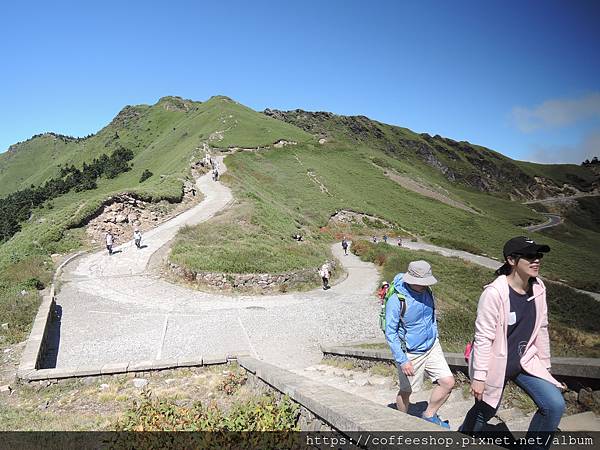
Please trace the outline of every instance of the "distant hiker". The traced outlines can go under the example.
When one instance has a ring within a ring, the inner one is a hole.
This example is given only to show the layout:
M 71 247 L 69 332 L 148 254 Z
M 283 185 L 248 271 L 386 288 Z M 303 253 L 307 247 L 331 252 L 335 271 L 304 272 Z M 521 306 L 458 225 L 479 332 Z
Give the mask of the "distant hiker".
M 195 198 L 196 194 L 196 190 L 195 187 L 192 187 L 191 192 L 193 197 L 194 196 Z
M 330 267 L 328 262 L 325 262 L 321 267 L 319 271 L 319 275 L 321 276 L 323 285 L 323 290 L 327 290 L 330 289 L 329 283 L 330 275 Z
M 394 279 L 390 288 L 390 293 L 385 301 L 385 335 L 397 365 L 399 378 L 399 390 L 396 400 L 398 411 L 407 412 L 411 393 L 420 390 L 425 373 L 432 381 L 437 383 L 432 392 L 427 408 L 422 414 L 423 419 L 449 429 L 449 423 L 440 419 L 437 412 L 450 395 L 455 381 L 446 361 L 439 342 L 435 309 L 435 301 L 430 287 L 438 281 L 433 277 L 430 265 L 425 261 L 414 261 L 409 264 L 407 273 L 399 273 Z
M 141 247 L 141 243 L 142 235 L 138 228 L 137 227 L 134 231 L 133 238 L 134 236 L 134 242 L 137 248 L 140 249 Z
M 113 234 L 109 230 L 106 234 L 105 239 L 106 243 L 106 247 L 110 256 L 111 255 L 113 254 L 112 246 L 113 248 L 114 240 L 115 240 Z
M 552 443 L 551 437 L 558 427 L 566 405 L 560 390 L 564 387 L 550 373 L 551 359 L 548 326 L 548 312 L 545 285 L 539 277 L 541 259 L 551 248 L 520 235 L 506 242 L 503 249 L 505 263 L 496 271 L 497 279 L 485 287 L 478 304 L 474 339 L 469 353 L 469 373 L 471 380 L 471 392 L 475 399 L 475 403 L 466 416 L 459 430 L 464 433 L 473 435 L 482 432 L 485 425 L 496 413 L 500 405 L 504 387 L 510 379 L 530 396 L 538 408 L 530 423 L 527 437 L 543 443 Z M 538 448 L 549 448 L 542 444 Z
M 346 237 L 344 237 L 341 243 L 342 247 L 344 251 L 345 255 L 347 255 L 348 243 L 346 239 Z
M 377 243 L 377 237 L 374 235 L 372 238 L 372 242 L 375 243 Z
M 398 243 L 396 244 L 400 247 L 402 247 L 402 239 L 400 238 L 398 238 Z
M 383 237 L 384 244 L 385 242 L 387 245 L 388 236 L 384 234 Z
M 386 281 L 384 281 L 379 289 L 377 294 L 380 299 L 382 304 L 383 304 L 384 300 L 389 288 L 389 283 Z
M 213 170 L 213 179 L 214 181 L 218 181 L 219 173 L 218 174 L 218 169 L 216 168 L 214 169 Z

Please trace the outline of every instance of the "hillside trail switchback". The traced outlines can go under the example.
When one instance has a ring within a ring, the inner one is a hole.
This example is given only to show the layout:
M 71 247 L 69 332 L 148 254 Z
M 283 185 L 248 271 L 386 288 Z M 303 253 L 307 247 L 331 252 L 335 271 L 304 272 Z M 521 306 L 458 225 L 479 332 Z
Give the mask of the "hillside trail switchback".
M 348 276 L 326 292 L 319 288 L 311 291 L 257 296 L 205 293 L 168 282 L 147 269 L 152 254 L 168 244 L 182 226 L 193 225 L 206 221 L 225 208 L 233 199 L 231 192 L 223 183 L 213 181 L 210 172 L 196 180 L 197 189 L 205 195 L 203 201 L 188 210 L 145 233 L 142 242 L 146 247 L 138 251 L 131 241 L 115 246 L 117 253 L 111 256 L 104 250 L 83 256 L 66 265 L 60 278 L 61 287 L 56 299 L 61 318 L 55 336 L 55 355 L 50 367 L 67 368 L 84 368 L 90 364 L 192 357 L 244 352 L 284 368 L 304 368 L 321 360 L 320 344 L 326 345 L 382 339 L 378 321 L 379 304 L 373 293 L 378 286 L 379 274 L 373 263 L 364 262 L 352 254 L 344 255 L 340 243 L 332 244 L 332 253 L 341 263 Z M 497 260 L 422 243 L 405 242 L 404 246 L 414 250 L 435 251 L 449 257 L 456 256 L 493 269 L 501 265 Z M 221 156 L 218 163 L 222 174 L 226 169 Z
M 57 344 L 54 366 L 60 368 L 82 368 L 92 363 L 135 361 L 225 354 L 233 352 L 244 352 L 284 368 L 301 368 L 318 362 L 322 357 L 319 345 L 366 340 L 382 337 L 377 322 L 379 306 L 374 294 L 380 276 L 373 264 L 361 261 L 354 255 L 345 256 L 339 243 L 332 245 L 333 254 L 341 263 L 348 276 L 326 292 L 319 288 L 308 292 L 255 296 L 206 293 L 170 283 L 147 270 L 151 255 L 172 239 L 179 228 L 208 220 L 232 201 L 231 191 L 223 183 L 212 181 L 210 173 L 199 178 L 195 184 L 205 197 L 198 205 L 145 233 L 142 242 L 146 247 L 138 251 L 131 241 L 115 246 L 112 257 L 104 250 L 83 256 L 66 265 L 61 279 L 61 288 L 56 299 L 61 315 L 59 329 L 55 332 Z M 222 174 L 226 169 L 221 157 L 218 163 Z

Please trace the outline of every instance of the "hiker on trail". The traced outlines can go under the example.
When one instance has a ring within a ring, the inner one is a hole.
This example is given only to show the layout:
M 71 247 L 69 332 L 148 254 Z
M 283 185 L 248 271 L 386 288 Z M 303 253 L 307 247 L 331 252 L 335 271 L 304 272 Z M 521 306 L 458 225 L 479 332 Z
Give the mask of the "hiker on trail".
M 348 255 L 347 251 L 348 247 L 348 243 L 345 236 L 344 237 L 341 243 L 342 247 L 344 251 L 345 255 Z
M 402 247 L 402 239 L 400 238 L 398 238 L 398 243 L 396 244 L 400 247 Z
M 106 243 L 106 247 L 110 256 L 111 255 L 113 254 L 112 246 L 113 248 L 114 241 L 115 239 L 111 231 L 108 231 L 106 234 L 105 239 Z
M 383 237 L 384 244 L 385 242 L 387 245 L 388 236 L 384 234 Z
M 377 237 L 374 235 L 372 238 L 372 242 L 375 243 L 377 243 Z
M 321 276 L 323 285 L 323 290 L 327 290 L 330 289 L 329 283 L 330 275 L 331 275 L 330 271 L 330 267 L 328 262 L 325 262 L 321 267 L 319 271 L 319 275 Z
M 384 302 L 384 300 L 389 288 L 389 283 L 386 281 L 384 281 L 379 289 L 377 294 L 380 300 L 382 305 Z
M 218 170 L 219 169 L 215 168 L 213 170 L 213 179 L 214 181 L 218 181 L 218 177 L 219 175 Z
M 506 383 L 510 379 L 530 396 L 538 408 L 530 423 L 527 437 L 535 437 L 542 442 L 551 443 L 550 438 L 557 428 L 565 408 L 565 402 L 560 390 L 564 387 L 550 373 L 550 344 L 548 328 L 548 317 L 545 285 L 539 277 L 541 261 L 545 253 L 551 251 L 549 246 L 539 244 L 521 235 L 506 242 L 503 249 L 505 263 L 496 272 L 497 278 L 485 288 L 479 299 L 474 340 L 468 353 L 471 388 L 475 403 L 466 416 L 460 431 L 471 435 L 481 432 L 489 419 L 495 415 L 499 407 Z M 541 444 L 538 448 L 549 448 Z
M 397 365 L 399 377 L 399 390 L 396 400 L 398 410 L 407 413 L 411 393 L 420 390 L 425 373 L 437 385 L 433 388 L 427 408 L 422 414 L 421 418 L 448 429 L 449 423 L 440 419 L 436 413 L 448 398 L 455 383 L 454 377 L 447 364 L 439 341 L 435 309 L 435 302 L 430 286 L 438 282 L 432 274 L 430 265 L 425 261 L 413 261 L 408 266 L 407 272 L 397 274 L 390 287 L 390 293 L 385 301 L 385 336 Z
M 142 235 L 138 228 L 136 228 L 133 235 L 135 245 L 139 250 L 141 247 L 141 243 Z

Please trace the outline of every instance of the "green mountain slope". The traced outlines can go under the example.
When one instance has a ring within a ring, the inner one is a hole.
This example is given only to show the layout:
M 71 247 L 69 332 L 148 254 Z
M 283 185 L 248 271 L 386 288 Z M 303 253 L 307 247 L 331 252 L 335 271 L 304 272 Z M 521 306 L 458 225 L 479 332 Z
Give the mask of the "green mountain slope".
M 175 178 L 184 175 L 193 152 L 204 141 L 216 147 L 241 146 L 253 147 L 269 145 L 280 139 L 285 139 L 303 142 L 313 137 L 293 126 L 265 117 L 226 97 L 217 96 L 204 103 L 190 101 L 175 97 L 164 97 L 155 105 L 126 106 L 110 124 L 92 136 L 82 139 L 46 133 L 12 146 L 8 151 L 0 155 L 0 196 L 19 189 L 42 183 L 59 172 L 59 166 L 72 164 L 77 167 L 104 153 L 109 153 L 120 145 L 134 151 L 133 169 L 128 175 L 128 181 L 138 180 L 144 168 L 149 168 L 153 173 Z M 157 187 L 155 182 L 149 182 L 150 187 Z
M 120 146 L 134 152 L 131 170 L 112 179 L 98 178 L 97 189 L 65 194 L 34 210 L 30 220 L 22 223 L 22 230 L 0 246 L 0 323 L 11 323 L 9 340 L 20 340 L 27 332 L 31 318 L 37 306 L 37 295 L 21 296 L 19 291 L 32 289 L 49 281 L 54 266 L 49 256 L 54 253 L 66 253 L 87 244 L 82 224 L 96 213 L 106 199 L 118 193 L 129 192 L 147 200 L 181 201 L 183 182 L 190 176 L 190 163 L 204 157 L 203 144 L 219 147 L 264 147 L 280 140 L 310 142 L 314 137 L 293 126 L 264 116 L 228 98 L 219 96 L 202 103 L 167 96 L 154 105 L 129 106 L 124 108 L 111 123 L 94 135 L 84 139 L 78 139 L 47 133 L 12 146 L 9 152 L 0 155 L 0 196 L 33 185 L 40 185 L 60 173 L 60 166 L 75 164 L 77 168 L 103 154 L 110 154 Z M 140 177 L 146 168 L 155 174 L 141 184 Z
M 334 142 L 348 142 L 380 149 L 386 154 L 409 164 L 425 165 L 435 170 L 429 171 L 428 176 L 482 192 L 499 194 L 505 197 L 524 199 L 543 198 L 563 192 L 563 184 L 568 184 L 577 190 L 587 192 L 600 187 L 600 177 L 589 168 L 568 164 L 544 165 L 513 160 L 495 151 L 463 141 L 458 142 L 438 135 L 432 137 L 426 133 L 418 134 L 408 129 L 381 123 L 362 116 L 342 116 L 324 112 L 309 112 L 301 110 L 283 111 L 266 109 L 263 113 L 297 126 L 306 131 Z
M 112 179 L 99 178 L 97 189 L 65 194 L 34 211 L 30 220 L 22 224 L 22 231 L 0 246 L 0 320 L 23 324 L 21 336 L 29 326 L 19 291 L 46 281 L 53 268 L 48 254 L 68 252 L 85 244 L 82 224 L 97 211 L 108 196 L 127 191 L 149 200 L 180 201 L 183 183 L 190 173 L 190 163 L 204 156 L 204 144 L 214 149 L 262 148 L 253 152 L 230 152 L 225 161 L 230 170 L 221 180 L 233 189 L 237 205 L 211 222 L 182 230 L 173 246 L 172 259 L 193 271 L 246 272 L 277 272 L 315 267 L 328 257 L 328 243 L 342 231 L 362 236 L 385 231 L 369 225 L 345 228 L 331 226 L 329 219 L 339 210 L 350 210 L 382 218 L 396 227 L 385 232 L 418 237 L 437 244 L 498 257 L 503 241 L 523 232 L 522 225 L 544 221 L 544 217 L 519 201 L 562 192 L 564 180 L 569 180 L 573 190 L 587 191 L 596 187 L 597 179 L 575 166 L 553 166 L 545 173 L 544 166 L 517 162 L 482 147 L 421 134 L 358 117 L 347 117 L 321 113 L 267 111 L 260 114 L 226 97 L 214 97 L 203 103 L 167 96 L 154 105 L 127 106 L 107 126 L 91 137 L 77 139 L 47 133 L 12 146 L 10 151 L 0 156 L 0 196 L 33 185 L 39 185 L 60 172 L 60 166 L 81 164 L 121 147 L 133 151 L 132 170 Z M 593 290 L 599 287 L 593 284 L 600 265 L 600 257 L 585 241 L 562 234 L 554 236 L 535 235 L 552 246 L 552 257 L 545 262 L 545 275 Z M 396 180 L 406 178 L 464 206 L 462 210 L 405 186 Z M 276 149 L 272 144 L 282 139 L 297 143 Z M 155 174 L 143 183 L 138 180 L 146 168 Z M 300 245 L 290 237 L 299 231 L 306 239 Z M 598 230 L 587 230 L 595 239 L 600 237 Z

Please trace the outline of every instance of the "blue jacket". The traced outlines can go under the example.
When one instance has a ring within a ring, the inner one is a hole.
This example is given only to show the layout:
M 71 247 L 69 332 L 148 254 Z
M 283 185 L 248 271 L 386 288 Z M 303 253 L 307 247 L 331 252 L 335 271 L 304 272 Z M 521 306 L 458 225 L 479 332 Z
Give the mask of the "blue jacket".
M 386 302 L 386 323 L 385 336 L 397 363 L 402 364 L 408 361 L 407 353 L 425 353 L 433 346 L 438 336 L 437 324 L 435 318 L 434 299 L 429 289 L 420 294 L 410 289 L 403 281 L 403 273 L 399 273 L 394 279 L 392 285 L 396 291 Z M 402 323 L 400 318 L 401 308 L 398 292 L 406 299 L 406 308 Z

